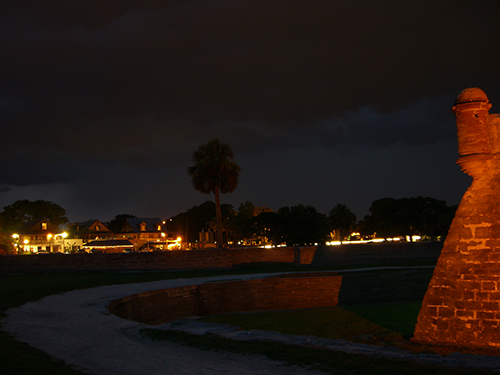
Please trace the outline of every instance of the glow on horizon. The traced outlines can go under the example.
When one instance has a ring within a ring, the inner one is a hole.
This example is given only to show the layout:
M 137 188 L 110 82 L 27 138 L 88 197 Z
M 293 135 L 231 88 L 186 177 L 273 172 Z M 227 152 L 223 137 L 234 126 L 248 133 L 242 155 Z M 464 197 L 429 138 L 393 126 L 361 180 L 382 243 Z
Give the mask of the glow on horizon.
M 339 242 L 341 241 L 334 241 L 326 242 L 327 247 L 328 246 L 336 246 L 344 244 L 363 244 L 372 243 L 393 242 L 398 242 L 402 240 L 401 237 L 396 237 L 392 238 L 386 238 L 388 239 L 380 238 L 375 238 L 368 240 L 363 240 L 345 241 Z M 413 241 L 417 241 L 421 239 L 421 236 L 417 235 L 415 235 L 411 237 L 412 242 Z M 406 236 L 406 240 L 410 243 L 410 236 Z

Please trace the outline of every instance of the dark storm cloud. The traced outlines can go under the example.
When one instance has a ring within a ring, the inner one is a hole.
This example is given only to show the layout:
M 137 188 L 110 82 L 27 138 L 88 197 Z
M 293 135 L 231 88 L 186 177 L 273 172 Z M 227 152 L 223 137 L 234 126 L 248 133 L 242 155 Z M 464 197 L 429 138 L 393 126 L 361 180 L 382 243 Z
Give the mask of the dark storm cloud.
M 455 138 L 454 120 L 449 110 L 457 93 L 465 87 L 478 86 L 484 89 L 493 103 L 500 103 L 498 62 L 500 26 L 496 1 L 323 1 L 234 0 L 206 1 L 13 1 L 0 3 L 0 114 L 2 125 L 0 144 L 0 185 L 27 185 L 54 182 L 78 182 L 97 169 L 106 170 L 115 166 L 156 170 L 162 165 L 177 167 L 189 162 L 192 151 L 202 142 L 218 136 L 242 153 L 257 153 L 272 147 L 287 150 L 367 144 L 383 148 L 398 144 L 424 145 Z

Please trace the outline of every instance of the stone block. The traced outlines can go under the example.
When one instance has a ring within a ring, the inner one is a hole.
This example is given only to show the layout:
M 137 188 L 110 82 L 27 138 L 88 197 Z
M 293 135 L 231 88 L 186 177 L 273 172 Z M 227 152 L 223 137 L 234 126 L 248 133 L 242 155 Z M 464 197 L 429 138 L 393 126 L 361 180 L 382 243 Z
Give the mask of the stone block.
M 462 319 L 466 320 L 475 319 L 476 315 L 475 311 L 459 309 L 456 312 L 456 317 Z
M 500 239 L 500 223 L 492 223 L 490 231 L 492 240 L 493 239 Z
M 489 299 L 491 301 L 500 301 L 500 291 L 494 291 L 496 292 L 492 292 L 488 293 Z
M 480 290 L 483 291 L 497 291 L 497 282 L 491 281 L 482 281 L 481 284 Z
M 470 248 L 469 250 L 468 242 L 467 242 L 463 241 L 465 242 L 460 242 L 457 246 L 458 252 L 465 255 L 470 253 Z
M 463 311 L 467 310 L 469 305 L 468 302 L 469 301 L 457 299 L 453 301 L 454 303 L 454 307 L 459 310 Z
M 475 238 L 478 239 L 487 239 L 491 238 L 490 227 L 477 227 L 475 231 Z
M 445 306 L 440 306 L 439 308 L 438 306 L 438 311 L 437 315 L 442 319 L 450 318 L 455 317 L 456 310 L 454 309 L 456 308 Z
M 461 227 L 459 231 L 457 231 L 457 235 L 456 238 L 462 240 L 470 240 L 474 238 L 472 231 L 470 227 Z
M 486 311 L 496 312 L 500 310 L 499 309 L 500 303 L 497 301 L 490 301 L 486 302 L 482 302 L 482 306 L 481 308 Z
M 494 321 L 495 317 L 495 313 L 494 312 L 486 311 L 477 311 L 476 314 L 476 318 L 480 320 L 487 320 Z M 494 322 L 497 324 L 498 324 L 498 322 Z
M 437 331 L 443 332 L 447 332 L 450 327 L 450 323 L 448 318 L 444 317 L 444 320 L 442 316 L 438 315 L 438 318 L 440 319 L 437 319 L 436 324 Z

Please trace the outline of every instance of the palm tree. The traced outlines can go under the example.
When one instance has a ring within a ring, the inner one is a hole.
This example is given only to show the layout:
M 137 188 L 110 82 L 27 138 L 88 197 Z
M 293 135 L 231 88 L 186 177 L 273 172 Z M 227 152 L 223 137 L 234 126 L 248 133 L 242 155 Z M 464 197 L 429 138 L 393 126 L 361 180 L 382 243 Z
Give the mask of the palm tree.
M 239 174 L 241 169 L 237 163 L 233 161 L 234 157 L 233 151 L 230 145 L 226 143 L 221 143 L 218 139 L 214 139 L 200 146 L 193 154 L 194 166 L 188 167 L 187 171 L 191 178 L 194 188 L 200 192 L 208 194 L 213 193 L 215 197 L 217 228 L 217 243 L 218 247 L 222 247 L 222 220 L 220 198 L 221 193 L 225 194 L 234 191 L 238 184 Z

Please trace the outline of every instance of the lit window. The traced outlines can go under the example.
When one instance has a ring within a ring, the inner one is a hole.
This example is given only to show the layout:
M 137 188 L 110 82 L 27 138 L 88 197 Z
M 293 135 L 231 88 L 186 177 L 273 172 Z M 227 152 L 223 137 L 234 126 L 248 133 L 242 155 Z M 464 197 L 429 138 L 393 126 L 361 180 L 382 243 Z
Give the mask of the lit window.
M 42 230 L 47 230 L 47 223 L 41 223 L 41 226 Z

